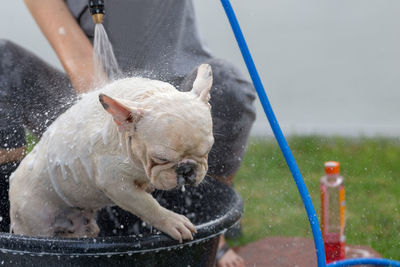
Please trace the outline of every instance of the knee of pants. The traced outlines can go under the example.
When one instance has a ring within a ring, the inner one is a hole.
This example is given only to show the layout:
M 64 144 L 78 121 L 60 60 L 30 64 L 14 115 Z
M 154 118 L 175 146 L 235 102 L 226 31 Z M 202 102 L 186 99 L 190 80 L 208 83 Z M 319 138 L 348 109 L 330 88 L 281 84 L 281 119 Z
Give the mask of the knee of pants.
M 25 134 L 23 126 L 22 113 L 21 109 L 13 102 L 15 87 L 10 86 L 8 77 L 14 65 L 15 54 L 13 50 L 14 43 L 5 39 L 0 39 L 0 149 L 5 149 L 16 148 L 25 145 Z
M 254 121 L 255 117 L 255 109 L 253 105 L 255 97 L 255 91 L 252 84 L 246 78 L 241 71 L 238 70 L 233 64 L 221 59 L 212 59 L 205 63 L 212 65 L 211 66 L 213 74 L 213 85 L 211 90 L 211 94 L 210 105 L 211 103 L 213 117 L 218 117 L 219 119 L 231 121 L 240 120 L 244 116 L 246 120 Z
M 236 172 L 240 165 L 242 157 L 244 153 L 247 140 L 251 127 L 255 119 L 255 110 L 253 103 L 255 96 L 255 92 L 253 86 L 237 68 L 224 60 L 218 59 L 213 59 L 205 63 L 210 64 L 213 72 L 213 86 L 211 90 L 211 97 L 210 101 L 212 114 L 214 125 L 214 132 L 215 142 L 209 157 L 209 173 L 218 176 L 230 175 Z
M 252 85 L 240 71 L 233 64 L 221 59 L 211 59 L 203 63 L 210 64 L 213 72 L 213 85 L 210 92 L 211 96 L 210 100 L 211 110 L 213 121 L 213 127 L 215 142 L 209 154 L 209 174 L 216 176 L 229 176 L 235 173 L 239 168 L 251 127 L 255 119 L 255 109 L 253 105 L 255 98 L 255 91 Z M 190 91 L 198 71 L 194 71 L 180 84 L 180 90 L 185 91 Z
M 0 67 L 2 68 L 7 67 L 11 67 L 14 60 L 15 54 L 13 47 L 17 47 L 16 46 L 13 42 L 6 39 L 1 39 L 0 37 Z M 0 68 L 0 75 L 3 71 L 3 73 L 7 73 L 7 70 L 1 70 Z
M 14 44 L 12 42 L 5 39 L 0 39 L 0 89 L 1 97 L 4 98 L 4 93 L 5 88 L 11 87 L 10 84 L 10 76 L 13 75 L 13 70 L 15 67 L 20 62 L 16 62 L 16 58 L 15 51 L 13 51 Z M 12 93 L 13 92 L 9 90 L 8 94 Z
M 0 53 L 2 54 L 6 51 L 8 43 L 10 42 L 9 40 L 0 38 Z

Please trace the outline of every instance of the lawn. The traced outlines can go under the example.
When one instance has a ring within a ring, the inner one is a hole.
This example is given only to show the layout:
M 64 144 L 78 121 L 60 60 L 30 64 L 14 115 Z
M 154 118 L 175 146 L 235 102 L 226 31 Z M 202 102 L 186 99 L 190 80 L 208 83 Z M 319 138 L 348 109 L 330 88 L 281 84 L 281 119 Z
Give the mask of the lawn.
M 288 140 L 289 145 L 298 164 L 318 214 L 320 206 L 319 179 L 324 174 L 323 161 L 333 160 L 341 162 L 341 172 L 345 179 L 347 211 L 346 218 L 346 236 L 348 244 L 368 245 L 373 248 L 386 258 L 400 260 L 400 141 L 396 139 L 374 138 L 360 138 L 354 139 L 334 137 L 293 137 Z M 274 139 L 252 139 L 249 143 L 242 166 L 235 180 L 235 187 L 244 200 L 243 236 L 230 244 L 234 245 L 245 244 L 269 236 L 293 236 L 312 237 L 311 231 L 301 199 L 289 170 L 277 144 Z

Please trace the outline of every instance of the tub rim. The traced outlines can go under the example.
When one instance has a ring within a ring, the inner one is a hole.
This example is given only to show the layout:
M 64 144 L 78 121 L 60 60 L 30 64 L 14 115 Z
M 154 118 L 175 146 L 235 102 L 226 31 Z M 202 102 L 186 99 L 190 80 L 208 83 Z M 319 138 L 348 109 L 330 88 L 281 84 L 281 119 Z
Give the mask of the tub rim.
M 230 198 L 227 202 L 230 206 L 228 211 L 223 215 L 212 220 L 195 226 L 198 232 L 194 235 L 194 240 L 184 241 L 182 244 L 163 233 L 146 236 L 133 235 L 123 236 L 113 236 L 90 238 L 58 238 L 34 237 L 0 232 L 0 252 L 6 253 L 29 254 L 33 256 L 42 256 L 46 255 L 57 256 L 94 256 L 142 253 L 165 250 L 178 249 L 184 246 L 190 246 L 218 236 L 223 233 L 231 226 L 238 222 L 243 212 L 243 206 L 242 199 L 234 189 L 228 186 L 224 185 L 224 190 L 228 190 Z

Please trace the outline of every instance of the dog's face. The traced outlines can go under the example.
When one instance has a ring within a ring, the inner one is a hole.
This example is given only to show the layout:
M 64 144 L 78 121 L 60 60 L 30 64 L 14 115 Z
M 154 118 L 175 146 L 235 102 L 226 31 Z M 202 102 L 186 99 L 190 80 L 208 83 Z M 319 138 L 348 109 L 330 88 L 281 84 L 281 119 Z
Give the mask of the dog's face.
M 128 140 L 133 157 L 137 164 L 141 164 L 153 186 L 158 189 L 167 190 L 183 185 L 198 185 L 206 174 L 208 167 L 208 154 L 214 142 L 210 109 L 208 102 L 210 97 L 209 93 L 212 83 L 212 73 L 209 65 L 200 65 L 196 79 L 190 92 L 172 92 L 155 94 L 148 100 L 146 105 L 140 108 L 136 105 L 122 102 L 104 95 L 100 95 L 100 100 L 107 111 L 111 113 L 122 131 L 128 131 Z
M 139 142 L 141 142 L 144 148 L 143 152 L 142 163 L 145 168 L 148 177 L 155 188 L 168 190 L 181 185 L 198 185 L 204 177 L 208 168 L 207 161 L 209 152 L 213 144 L 214 140 L 212 132 L 212 123 L 209 108 L 203 104 L 198 103 L 193 99 L 187 98 L 185 104 L 183 100 L 187 97 L 185 95 L 178 103 L 176 111 L 172 112 L 173 107 L 166 108 L 162 106 L 153 110 L 154 117 L 151 123 L 143 122 L 145 129 L 140 136 Z M 132 147 L 133 151 L 137 147 L 137 143 L 132 142 Z

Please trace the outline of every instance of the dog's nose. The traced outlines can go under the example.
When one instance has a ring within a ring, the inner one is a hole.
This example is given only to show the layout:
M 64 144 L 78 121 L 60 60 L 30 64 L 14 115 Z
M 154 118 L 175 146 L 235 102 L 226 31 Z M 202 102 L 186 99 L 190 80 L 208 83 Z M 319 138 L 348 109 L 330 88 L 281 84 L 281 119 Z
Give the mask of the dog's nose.
M 186 184 L 189 185 L 194 185 L 196 181 L 196 165 L 193 163 L 181 163 L 176 166 L 175 170 L 177 174 L 178 185 Z

